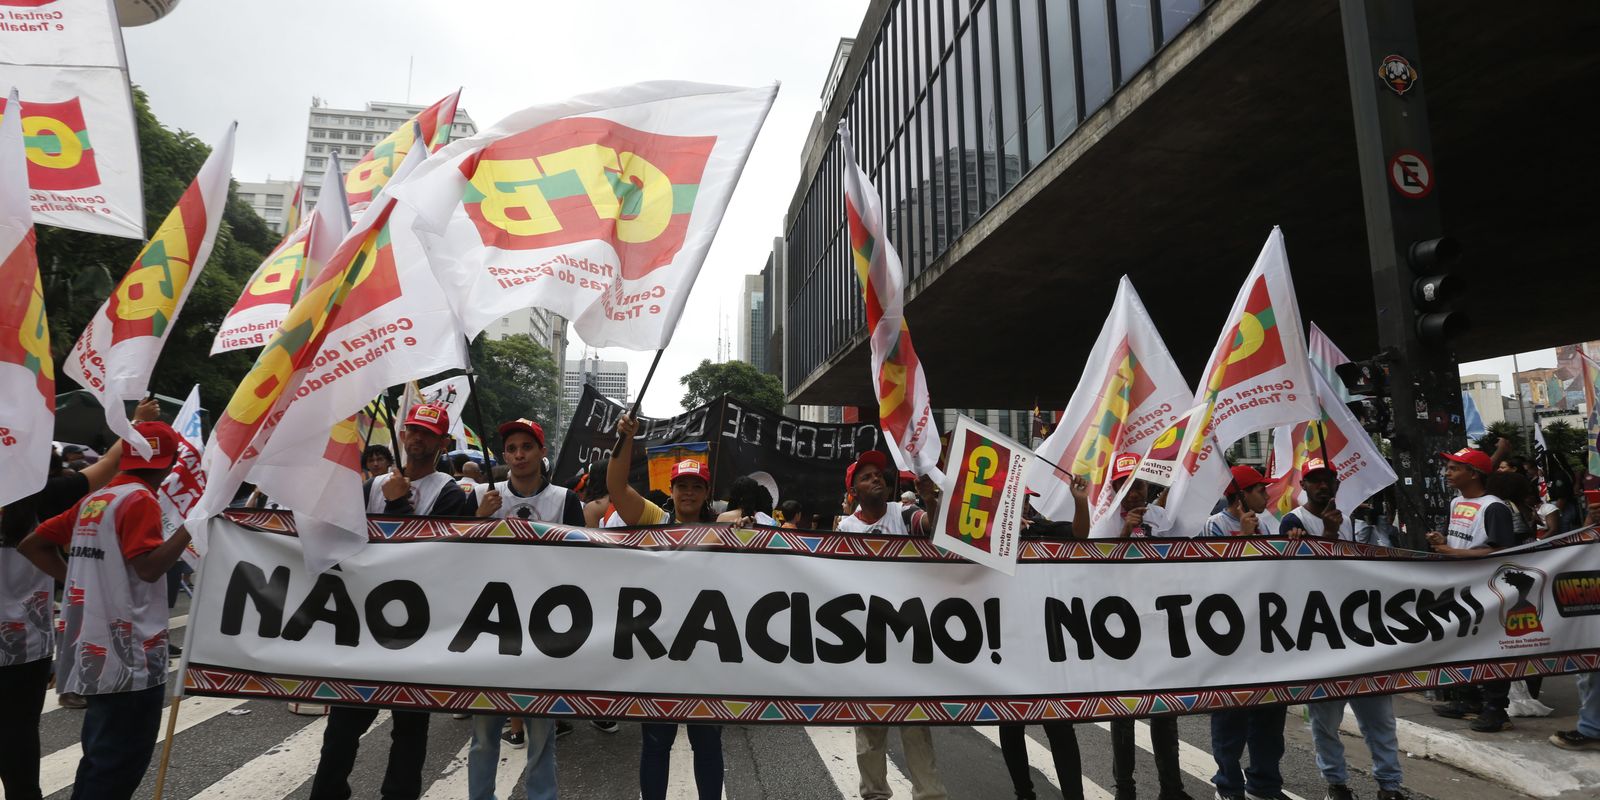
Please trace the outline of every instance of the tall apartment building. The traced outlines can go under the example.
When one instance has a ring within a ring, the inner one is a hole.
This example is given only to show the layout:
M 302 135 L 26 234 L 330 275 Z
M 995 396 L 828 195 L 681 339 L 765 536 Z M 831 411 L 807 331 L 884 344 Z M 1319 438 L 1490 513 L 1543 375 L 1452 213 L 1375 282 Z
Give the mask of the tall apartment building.
M 237 194 L 240 200 L 249 204 L 256 213 L 264 219 L 272 229 L 280 234 L 286 233 L 285 227 L 289 208 L 292 202 L 297 182 L 282 180 L 268 180 L 259 182 L 239 182 Z
M 564 362 L 568 321 L 556 313 L 541 309 L 529 308 L 516 311 L 490 324 L 484 331 L 484 335 L 491 339 L 504 339 L 512 335 L 523 334 L 530 336 L 534 341 L 547 349 L 558 364 Z
M 768 372 L 767 346 L 770 327 L 767 315 L 767 305 L 763 273 L 744 275 L 737 318 L 739 331 L 738 358 L 749 363 L 762 373 Z
M 582 386 L 591 382 L 602 395 L 620 403 L 626 403 L 629 398 L 628 364 L 622 361 L 601 360 L 597 356 L 585 359 L 564 360 L 563 385 L 565 416 L 570 420 L 572 410 L 576 407 L 582 395 Z
M 313 207 L 320 191 L 322 179 L 328 168 L 330 155 L 338 155 L 344 169 L 358 160 L 374 145 L 381 141 L 399 126 L 428 106 L 378 101 L 369 102 L 361 110 L 332 108 L 324 105 L 320 98 L 314 98 L 309 117 L 304 166 L 307 208 Z M 453 139 L 472 135 L 477 132 L 476 125 L 464 109 L 458 108 L 454 120 Z

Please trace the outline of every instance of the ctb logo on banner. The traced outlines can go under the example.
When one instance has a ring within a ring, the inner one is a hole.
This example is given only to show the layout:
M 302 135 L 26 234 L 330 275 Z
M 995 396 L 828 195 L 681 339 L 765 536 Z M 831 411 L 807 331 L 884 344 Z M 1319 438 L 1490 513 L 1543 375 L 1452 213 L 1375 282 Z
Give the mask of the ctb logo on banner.
M 28 164 L 29 185 L 32 189 L 60 191 L 88 188 L 101 184 L 93 149 L 79 98 L 75 97 L 65 101 L 50 103 L 22 101 L 24 139 Z M 0 97 L 0 112 L 4 111 L 5 99 Z M 12 1 L 10 5 L 38 5 Z

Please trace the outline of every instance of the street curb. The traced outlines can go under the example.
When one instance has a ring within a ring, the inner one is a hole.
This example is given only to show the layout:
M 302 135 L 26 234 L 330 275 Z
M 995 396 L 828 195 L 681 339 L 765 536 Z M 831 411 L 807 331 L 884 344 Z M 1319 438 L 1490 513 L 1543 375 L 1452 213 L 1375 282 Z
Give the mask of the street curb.
M 1600 789 L 1600 760 L 1591 753 L 1567 751 L 1545 743 L 1518 742 L 1518 747 L 1507 747 L 1431 727 L 1402 718 L 1396 718 L 1399 749 L 1409 756 L 1429 758 L 1534 797 L 1555 797 L 1566 792 Z M 1352 711 L 1347 708 L 1340 731 L 1360 737 L 1359 725 Z

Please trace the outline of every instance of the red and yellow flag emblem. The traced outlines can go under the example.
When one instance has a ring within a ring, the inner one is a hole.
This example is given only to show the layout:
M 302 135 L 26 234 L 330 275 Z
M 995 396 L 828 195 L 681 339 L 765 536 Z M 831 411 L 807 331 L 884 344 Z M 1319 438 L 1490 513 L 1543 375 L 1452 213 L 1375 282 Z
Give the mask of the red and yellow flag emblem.
M 31 189 L 61 191 L 87 188 L 100 184 L 95 156 L 79 98 L 75 97 L 65 101 L 50 103 L 22 101 L 22 123 L 28 166 L 28 179 Z M 4 113 L 6 99 L 0 96 L 0 113 Z

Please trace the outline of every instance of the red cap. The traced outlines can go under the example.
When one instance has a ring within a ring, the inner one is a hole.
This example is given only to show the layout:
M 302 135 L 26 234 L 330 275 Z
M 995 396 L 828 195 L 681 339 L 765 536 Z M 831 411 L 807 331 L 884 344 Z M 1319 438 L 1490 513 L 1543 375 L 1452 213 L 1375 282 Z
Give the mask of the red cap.
M 1267 479 L 1258 471 L 1247 465 L 1238 465 L 1231 468 L 1232 480 L 1227 491 L 1229 495 L 1240 492 L 1246 491 L 1257 485 L 1268 483 Z
M 881 470 L 887 469 L 888 463 L 887 455 L 883 451 L 875 450 L 866 450 L 846 469 L 846 489 L 853 489 L 855 474 L 859 466 L 868 465 L 876 466 Z
M 502 424 L 497 428 L 502 441 L 512 433 L 526 433 L 532 436 L 542 448 L 547 443 L 541 425 L 525 418 L 520 418 Z
M 176 457 L 180 437 L 169 424 L 159 421 L 143 421 L 135 424 L 134 429 L 150 446 L 152 453 L 149 458 L 141 457 L 130 443 L 124 443 L 124 450 L 119 466 L 123 470 L 150 469 L 164 469 L 170 467 Z
M 1306 460 L 1301 469 L 1302 480 L 1309 479 L 1313 473 L 1320 472 L 1324 472 L 1328 473 L 1330 477 L 1337 478 L 1337 473 L 1323 459 L 1314 457 Z
M 1112 463 L 1110 482 L 1114 484 L 1131 476 L 1138 468 L 1141 458 L 1135 453 L 1120 453 L 1115 456 Z
M 710 478 L 709 466 L 701 462 L 693 459 L 686 459 L 675 463 L 668 483 L 674 483 L 681 477 L 697 477 L 709 486 Z
M 418 426 L 442 436 L 448 434 L 450 424 L 448 410 L 444 405 L 428 403 L 413 407 L 403 424 L 407 426 Z
M 1447 460 L 1463 464 L 1483 474 L 1487 474 L 1493 471 L 1493 465 L 1490 456 L 1482 451 L 1469 447 L 1450 453 L 1441 452 L 1440 456 Z

